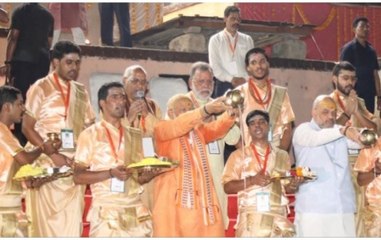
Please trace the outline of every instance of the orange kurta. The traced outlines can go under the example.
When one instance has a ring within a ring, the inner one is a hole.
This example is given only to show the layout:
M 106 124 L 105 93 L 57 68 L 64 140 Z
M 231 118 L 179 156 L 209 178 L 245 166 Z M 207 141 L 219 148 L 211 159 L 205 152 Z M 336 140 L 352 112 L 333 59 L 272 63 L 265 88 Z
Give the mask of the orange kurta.
M 226 230 L 229 224 L 228 211 L 228 199 L 227 195 L 224 191 L 223 186 L 221 183 L 222 174 L 224 167 L 224 154 L 225 144 L 232 145 L 237 144 L 240 138 L 240 130 L 238 126 L 234 125 L 224 137 L 216 140 L 211 144 L 216 144 L 218 147 L 218 151 L 213 152 L 208 148 L 207 155 L 208 153 L 209 165 L 213 178 L 214 185 L 219 201 L 224 222 L 225 228 Z M 210 102 L 214 99 L 210 98 L 204 102 L 197 98 L 192 90 L 186 94 L 192 101 L 195 107 L 203 106 L 209 102 Z M 207 118 L 205 122 L 209 122 L 214 120 L 217 118 L 214 116 L 210 116 L 212 117 Z
M 84 190 L 82 186 L 76 186 L 73 181 L 72 177 L 66 177 L 44 184 L 38 189 L 28 189 L 26 199 L 26 208 L 28 220 L 31 221 L 29 233 L 30 237 L 80 237 L 82 229 L 82 214 L 84 203 Z M 35 129 L 43 139 L 47 139 L 46 133 L 53 132 L 59 133 L 64 128 L 75 128 L 75 125 L 82 123 L 90 123 L 96 118 L 91 106 L 87 92 L 84 92 L 84 99 L 82 103 L 77 97 L 78 89 L 85 87 L 77 82 L 70 81 L 71 89 L 69 108 L 66 110 L 59 86 L 54 81 L 53 74 L 49 74 L 47 77 L 40 79 L 28 89 L 25 107 L 28 113 L 36 120 Z M 36 165 L 43 167 L 54 167 L 53 161 L 43 153 L 35 162 Z M 64 96 L 68 96 L 68 86 L 61 78 L 59 80 Z M 64 151 L 59 152 L 71 158 L 75 153 Z M 80 114 L 84 114 L 84 119 L 77 119 Z M 76 122 L 72 121 L 74 119 L 78 120 Z
M 200 109 L 196 109 L 185 113 L 173 120 L 161 121 L 156 125 L 154 133 L 158 155 L 167 157 L 172 160 L 179 161 L 179 166 L 173 170 L 160 175 L 156 178 L 154 198 L 155 203 L 153 212 L 154 228 L 154 237 L 224 237 L 224 228 L 220 208 L 207 161 L 205 146 L 208 143 L 224 136 L 234 123 L 234 119 L 231 118 L 225 113 L 223 117 L 211 123 L 203 124 Z M 192 178 L 186 178 L 187 173 L 192 173 Z
M 27 237 L 26 225 L 21 226 L 17 217 L 22 215 L 21 204 L 21 198 L 22 190 L 20 182 L 15 181 L 12 179 L 14 175 L 19 167 L 17 163 L 14 159 L 14 156 L 18 153 L 23 150 L 23 149 L 17 140 L 12 134 L 8 127 L 1 122 L 0 123 L 0 237 Z
M 272 134 L 273 138 L 273 143 L 278 147 L 284 131 L 285 129 L 285 125 L 295 120 L 295 115 L 292 108 L 289 97 L 286 91 L 281 107 L 280 113 L 278 117 L 275 121 L 275 125 L 271 127 Z M 256 109 L 267 111 L 269 111 L 271 105 L 274 104 L 273 99 L 274 101 L 275 89 L 276 87 L 281 88 L 271 83 L 271 89 L 272 89 L 270 102 L 266 105 L 262 105 L 256 102 L 254 98 L 250 93 L 249 88 L 249 83 L 245 83 L 237 88 L 243 92 L 245 97 L 242 118 L 243 122 L 247 118 L 248 113 Z M 250 135 L 246 123 L 243 124 L 244 132 L 244 140 L 246 145 L 251 143 Z M 267 92 L 260 88 L 257 88 L 261 99 L 265 98 Z

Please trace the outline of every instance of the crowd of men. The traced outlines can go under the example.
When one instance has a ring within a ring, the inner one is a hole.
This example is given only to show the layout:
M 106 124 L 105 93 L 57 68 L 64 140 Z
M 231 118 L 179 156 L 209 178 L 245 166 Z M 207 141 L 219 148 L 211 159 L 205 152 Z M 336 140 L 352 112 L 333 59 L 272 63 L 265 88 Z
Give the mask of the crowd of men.
M 295 115 L 286 88 L 276 85 L 271 80 L 269 57 L 263 49 L 255 48 L 251 38 L 238 32 L 240 16 L 238 7 L 232 6 L 225 9 L 226 29 L 212 37 L 209 44 L 210 64 L 196 61 L 190 69 L 189 93 L 174 95 L 169 99 L 164 117 L 158 104 L 148 96 L 149 84 L 146 70 L 140 65 L 128 66 L 124 72 L 122 82 L 108 82 L 99 88 L 97 98 L 101 119 L 95 123 L 95 115 L 85 86 L 77 81 L 81 63 L 81 49 L 71 41 L 59 41 L 53 46 L 50 63 L 52 71 L 28 87 L 24 104 L 24 93 L 11 85 L 0 86 L 0 237 L 80 237 L 83 229 L 82 217 L 84 210 L 84 188 L 89 184 L 92 194 L 92 201 L 87 218 L 90 223 L 89 237 L 223 237 L 228 226 L 227 209 L 227 194 L 238 194 L 238 215 L 235 227 L 237 237 L 352 237 L 360 236 L 381 237 L 381 211 L 380 207 L 381 165 L 379 160 L 381 140 L 369 147 L 364 144 L 361 128 L 377 130 L 380 120 L 366 106 L 355 90 L 357 69 L 350 62 L 341 61 L 333 68 L 332 79 L 335 90 L 316 97 L 311 109 L 311 121 L 303 123 L 293 129 Z M 13 177 L 20 167 L 27 164 L 44 168 L 69 168 L 73 174 L 15 181 Z M 146 146 L 154 146 L 155 156 L 178 163 L 170 168 L 128 168 L 130 164 L 137 163 L 145 157 Z M 289 151 L 292 146 L 295 152 L 296 166 L 311 170 L 318 177 L 307 181 L 307 175 L 292 175 Z M 244 94 L 244 102 L 238 107 L 227 103 L 226 91 L 230 87 Z M 22 123 L 22 132 L 28 141 L 24 147 L 12 133 L 13 124 Z M 288 194 L 295 194 L 295 222 L 288 220 Z M 225 143 L 237 147 L 224 164 Z M 22 209 L 21 197 L 25 198 L 25 213 Z M 59 138 L 48 137 L 53 133 L 59 133 Z

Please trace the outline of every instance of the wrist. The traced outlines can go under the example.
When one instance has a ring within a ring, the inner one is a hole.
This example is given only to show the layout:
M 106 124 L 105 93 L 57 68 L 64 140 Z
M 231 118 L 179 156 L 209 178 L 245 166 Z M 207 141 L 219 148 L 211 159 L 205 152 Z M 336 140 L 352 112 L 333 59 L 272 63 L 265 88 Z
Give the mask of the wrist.
M 110 178 L 114 178 L 114 175 L 112 173 L 112 168 L 110 168 L 109 171 Z
M 348 119 L 350 119 L 350 115 L 349 115 L 345 112 L 343 112 L 343 115 Z
M 206 108 L 206 105 L 203 106 L 203 111 L 204 111 L 206 115 L 210 115 L 212 114 L 208 112 Z
M 344 130 L 343 131 L 343 135 L 346 136 L 347 131 L 349 127 L 350 126 L 345 126 Z
M 46 144 L 48 140 L 45 140 L 41 143 L 43 144 L 41 144 L 37 147 L 40 148 L 42 151 L 43 152 L 45 153 L 46 148 L 45 148 L 44 144 L 45 146 L 45 142 Z

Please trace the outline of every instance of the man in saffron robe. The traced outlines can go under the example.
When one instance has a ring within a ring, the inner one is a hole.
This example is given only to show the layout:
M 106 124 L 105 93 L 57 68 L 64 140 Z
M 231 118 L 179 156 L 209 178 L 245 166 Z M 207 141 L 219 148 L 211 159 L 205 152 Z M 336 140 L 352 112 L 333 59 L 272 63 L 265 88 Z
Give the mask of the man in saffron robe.
M 80 48 L 71 42 L 61 41 L 56 44 L 52 51 L 52 62 L 54 71 L 31 86 L 27 93 L 26 107 L 27 111 L 23 118 L 22 129 L 29 142 L 27 146 L 41 146 L 44 153 L 36 160 L 36 164 L 41 167 L 53 167 L 72 166 L 75 146 L 79 133 L 87 126 L 94 122 L 95 116 L 90 103 L 88 94 L 83 84 L 76 82 L 79 73 L 81 60 Z M 43 185 L 38 189 L 31 189 L 27 191 L 26 204 L 28 220 L 31 221 L 29 232 L 30 237 L 80 237 L 82 230 L 82 216 L 84 204 L 84 189 L 80 186 L 75 186 L 72 177 L 70 176 L 52 181 Z M 60 133 L 63 144 L 62 151 L 57 152 L 52 143 L 46 141 L 48 133 Z
M 204 125 L 203 120 L 211 114 L 221 113 L 229 108 L 223 102 L 224 97 L 217 99 L 195 110 L 191 100 L 186 96 L 179 94 L 172 97 L 168 102 L 167 114 L 171 119 L 159 122 L 156 126 L 154 132 L 157 154 L 179 162 L 179 166 L 171 171 L 162 174 L 155 178 L 155 186 L 153 218 L 154 224 L 154 237 L 224 237 L 224 227 L 221 212 L 209 167 L 206 151 L 206 144 L 224 136 L 234 123 L 235 119 L 235 110 L 229 109 L 220 119 Z

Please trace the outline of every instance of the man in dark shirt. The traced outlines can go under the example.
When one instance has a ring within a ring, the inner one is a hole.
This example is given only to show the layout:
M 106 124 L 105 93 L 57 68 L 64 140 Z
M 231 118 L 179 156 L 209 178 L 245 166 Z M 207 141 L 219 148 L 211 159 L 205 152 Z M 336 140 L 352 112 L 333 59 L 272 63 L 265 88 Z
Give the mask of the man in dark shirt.
M 37 3 L 27 3 L 21 5 L 15 9 L 12 15 L 10 30 L 8 37 L 8 43 L 6 51 L 6 59 L 5 63 L 7 80 L 9 84 L 13 85 L 21 91 L 24 99 L 26 98 L 26 93 L 29 87 L 38 79 L 42 78 L 48 74 L 50 65 L 49 52 L 54 29 L 54 19 L 51 13 L 46 9 Z M 22 145 L 27 142 L 22 134 L 20 125 L 16 125 L 14 133 Z
M 372 113 L 374 113 L 375 107 L 375 96 L 377 96 L 377 109 L 381 110 L 381 98 L 380 79 L 378 73 L 379 66 L 376 52 L 369 42 L 367 41 L 370 29 L 368 18 L 362 17 L 358 17 L 353 22 L 353 30 L 355 34 L 355 38 L 343 46 L 340 58 L 341 61 L 349 61 L 356 69 L 356 75 L 358 79 L 356 84 L 355 89 L 359 97 L 364 99 L 367 109 Z

